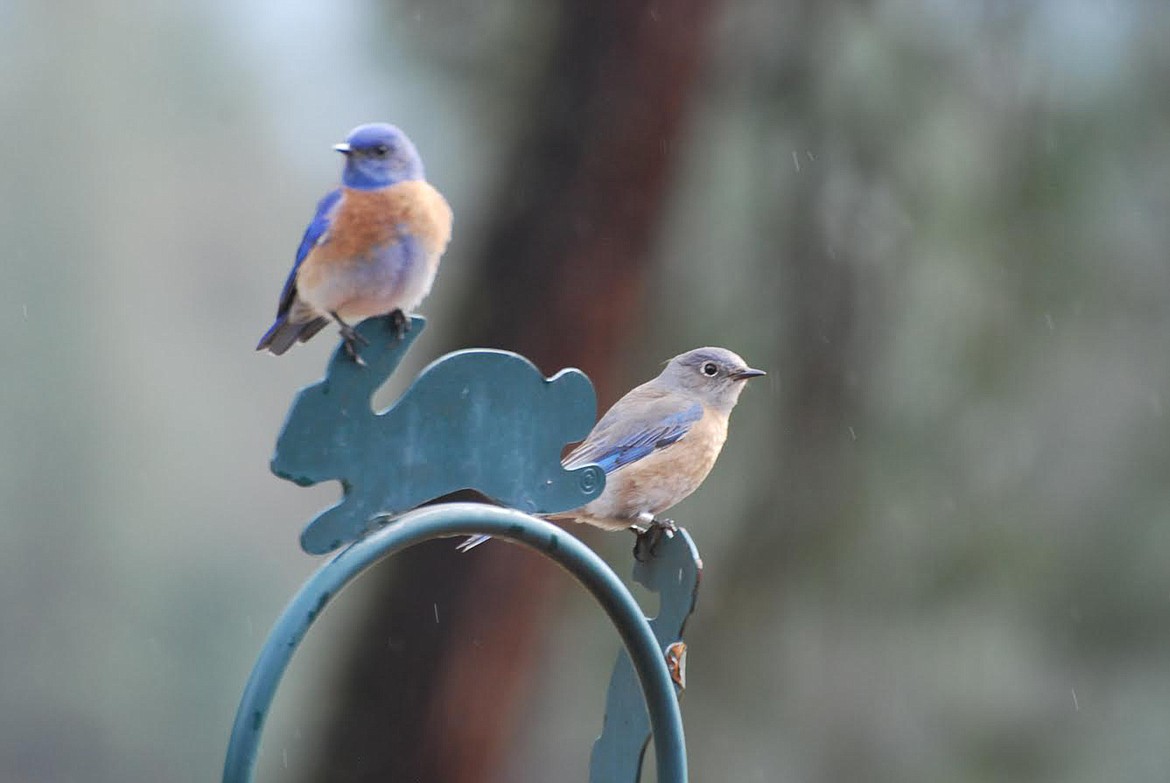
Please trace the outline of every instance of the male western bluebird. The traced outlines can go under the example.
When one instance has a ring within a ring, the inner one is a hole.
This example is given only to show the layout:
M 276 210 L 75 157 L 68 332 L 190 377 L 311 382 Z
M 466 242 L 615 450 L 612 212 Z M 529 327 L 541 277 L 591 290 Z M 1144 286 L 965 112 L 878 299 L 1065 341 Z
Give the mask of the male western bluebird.
M 597 463 L 607 475 L 604 493 L 580 509 L 550 516 L 556 519 L 573 519 L 611 530 L 634 527 L 640 534 L 637 554 L 647 545 L 651 548 L 663 530 L 673 530 L 674 522 L 657 516 L 693 493 L 711 471 L 726 439 L 729 417 L 748 379 L 765 375 L 764 371 L 750 368 L 740 356 L 724 348 L 704 347 L 671 358 L 660 375 L 628 392 L 599 420 L 585 440 L 564 458 L 563 466 L 570 469 Z M 483 535 L 467 539 L 459 548 L 466 550 L 486 539 Z
M 280 297 L 276 319 L 256 347 L 280 356 L 294 343 L 307 341 L 331 320 L 338 322 L 347 353 L 361 365 L 356 347 L 364 340 L 351 326 L 352 321 L 389 314 L 400 334 L 409 326 L 408 314 L 429 294 L 442 255 L 450 238 L 452 214 L 446 200 L 425 180 L 422 162 L 411 140 L 395 126 L 379 123 L 357 126 L 343 143 L 333 146 L 346 157 L 341 186 L 322 198 L 297 250 L 295 261 Z

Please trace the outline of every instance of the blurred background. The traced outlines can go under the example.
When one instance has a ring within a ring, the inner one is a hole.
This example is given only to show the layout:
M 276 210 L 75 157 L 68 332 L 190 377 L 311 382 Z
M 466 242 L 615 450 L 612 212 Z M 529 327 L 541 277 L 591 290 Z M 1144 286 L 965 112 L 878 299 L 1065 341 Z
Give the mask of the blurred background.
M 670 514 L 693 533 L 706 563 L 698 609 L 688 626 L 689 686 L 682 704 L 695 781 L 1150 781 L 1170 778 L 1170 448 L 1165 407 L 1170 406 L 1170 6 L 1141 0 L 1037 0 L 1033 2 L 748 0 L 370 0 L 353 3 L 212 0 L 43 3 L 7 0 L 0 5 L 0 233 L 4 240 L 0 422 L 0 778 L 8 782 L 216 780 L 240 692 L 269 627 L 292 592 L 321 562 L 298 551 L 299 529 L 339 488 L 298 489 L 267 472 L 272 444 L 295 389 L 319 376 L 336 339 L 330 331 L 279 360 L 254 354 L 316 199 L 335 183 L 341 160 L 328 148 L 361 121 L 392 120 L 410 133 L 456 214 L 455 236 L 424 312 L 431 324 L 382 400 L 436 355 L 471 344 L 522 350 L 547 373 L 578 365 L 594 378 L 602 408 L 686 348 L 724 344 L 771 373 L 742 396 L 722 458 L 704 488 Z M 446 540 L 380 565 L 331 606 L 292 663 L 264 738 L 258 780 L 584 781 L 618 639 L 597 608 L 557 569 L 498 541 L 459 558 Z M 575 530 L 628 576 L 630 536 Z

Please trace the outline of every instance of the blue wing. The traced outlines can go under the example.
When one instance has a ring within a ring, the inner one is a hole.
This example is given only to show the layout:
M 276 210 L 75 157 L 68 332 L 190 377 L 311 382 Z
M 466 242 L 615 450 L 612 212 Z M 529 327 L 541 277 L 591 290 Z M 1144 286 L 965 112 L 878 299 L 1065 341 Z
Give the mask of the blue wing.
M 649 405 L 642 409 L 642 415 L 633 417 L 625 415 L 631 406 L 623 406 L 620 401 L 598 424 L 594 431 L 565 461 L 565 467 L 572 468 L 592 463 L 600 466 L 607 474 L 643 458 L 655 451 L 666 447 L 680 440 L 703 415 L 702 406 L 696 402 L 680 410 L 664 412 L 661 405 Z
M 330 227 L 332 220 L 331 212 L 340 200 L 343 192 L 339 189 L 335 189 L 327 194 L 319 201 L 315 215 L 307 227 L 297 251 L 293 266 L 282 290 L 277 313 L 278 318 L 287 313 L 296 294 L 296 276 L 300 265 L 308 254 Z

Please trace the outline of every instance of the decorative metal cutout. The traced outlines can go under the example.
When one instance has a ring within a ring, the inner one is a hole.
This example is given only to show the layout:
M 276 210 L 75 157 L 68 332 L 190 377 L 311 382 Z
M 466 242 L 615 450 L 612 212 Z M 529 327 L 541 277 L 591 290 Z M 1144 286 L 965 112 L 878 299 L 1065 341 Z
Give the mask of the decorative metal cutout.
M 323 379 L 299 391 L 278 440 L 271 466 L 274 474 L 304 486 L 335 479 L 341 482 L 345 497 L 311 521 L 301 535 L 302 549 L 312 554 L 326 553 L 358 539 L 395 516 L 459 489 L 473 489 L 502 504 L 533 515 L 577 509 L 602 493 L 605 473 L 595 465 L 566 471 L 559 462 L 564 446 L 585 438 L 594 422 L 597 401 L 590 380 L 580 371 L 566 368 L 547 380 L 530 361 L 512 352 L 485 349 L 461 350 L 442 357 L 425 368 L 400 399 L 383 412 L 373 412 L 370 397 L 385 382 L 425 326 L 425 319 L 414 317 L 409 331 L 400 340 L 388 318 L 369 319 L 356 328 L 367 343 L 360 352 L 367 366 L 359 366 L 339 348 L 332 357 Z

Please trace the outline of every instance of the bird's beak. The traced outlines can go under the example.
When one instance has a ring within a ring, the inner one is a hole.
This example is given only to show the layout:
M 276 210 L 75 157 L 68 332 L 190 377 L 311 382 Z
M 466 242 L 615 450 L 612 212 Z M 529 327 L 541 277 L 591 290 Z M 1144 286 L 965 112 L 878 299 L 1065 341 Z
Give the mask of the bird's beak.
M 737 381 L 742 380 L 746 380 L 751 378 L 764 376 L 768 373 L 762 370 L 750 368 L 746 368 L 744 369 L 730 374 L 730 378 Z
M 341 153 L 347 156 L 351 154 L 353 150 L 349 144 L 342 142 L 344 143 L 339 143 L 332 146 L 332 149 Z

